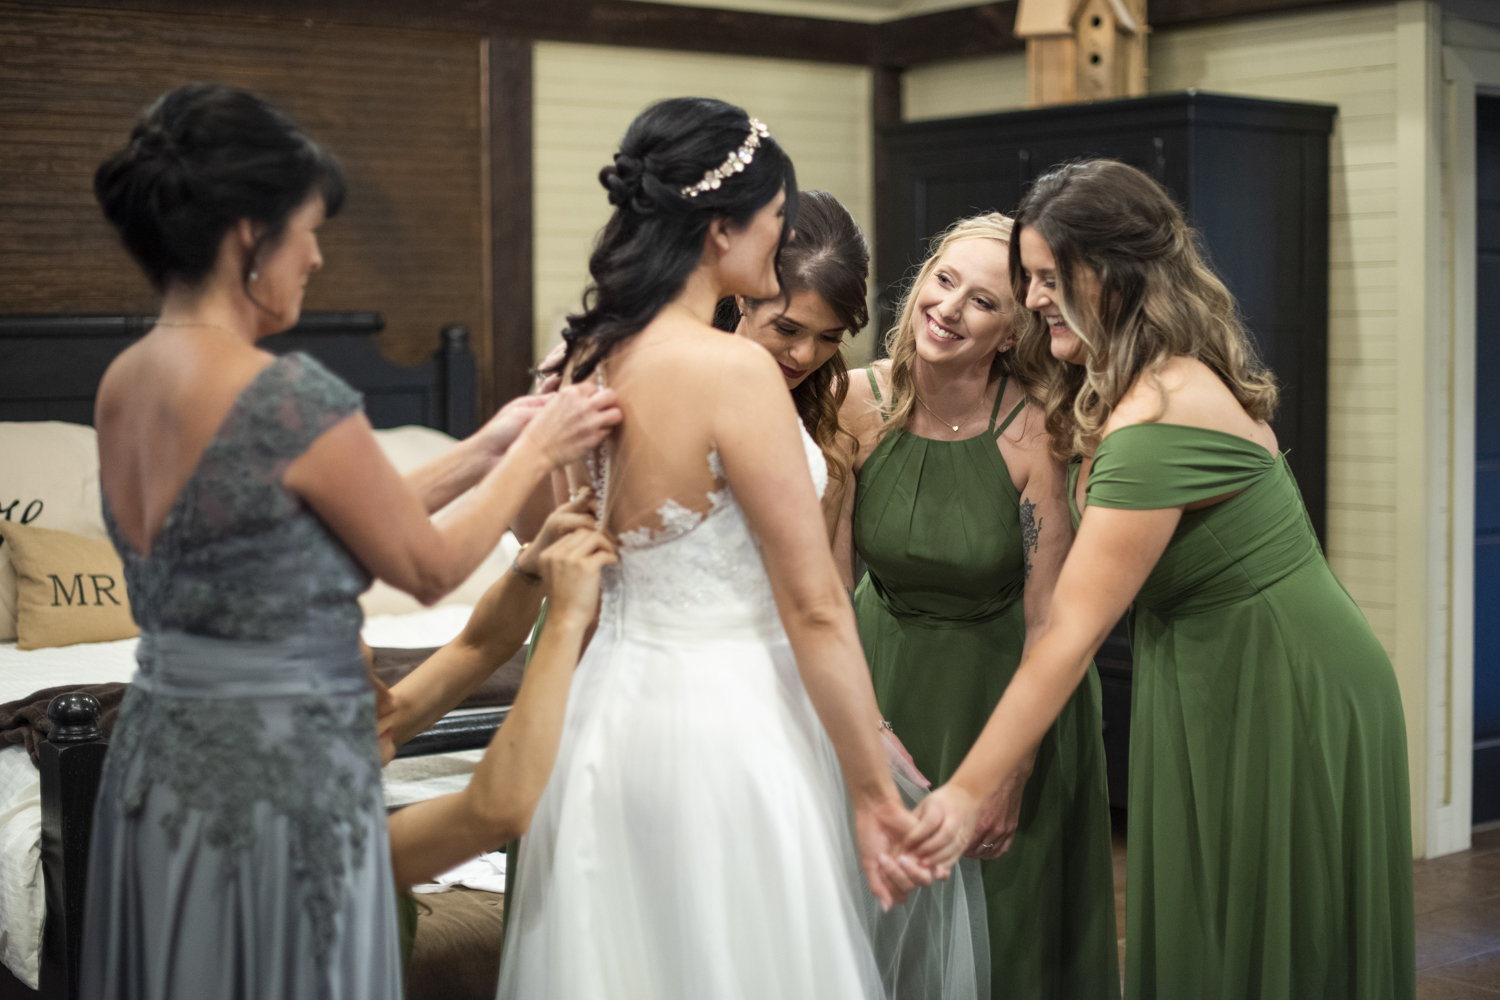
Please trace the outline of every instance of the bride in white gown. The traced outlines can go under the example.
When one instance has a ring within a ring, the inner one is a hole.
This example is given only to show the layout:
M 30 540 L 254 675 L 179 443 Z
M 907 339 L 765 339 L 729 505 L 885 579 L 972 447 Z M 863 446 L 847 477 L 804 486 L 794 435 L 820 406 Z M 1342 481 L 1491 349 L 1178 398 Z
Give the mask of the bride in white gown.
M 773 359 L 756 344 L 711 329 L 714 305 L 728 293 L 771 299 L 777 294 L 776 254 L 796 205 L 792 164 L 763 127 L 722 101 L 679 99 L 652 106 L 635 121 L 602 179 L 617 209 L 589 263 L 595 284 L 567 334 L 569 377 L 600 379 L 616 391 L 625 421 L 589 465 L 603 524 L 619 538 L 620 566 L 607 568 L 598 629 L 575 674 L 557 763 L 519 851 L 499 997 L 659 1000 L 880 998 L 893 971 L 871 944 L 892 934 L 876 914 L 932 880 L 929 872 L 896 852 L 913 822 L 893 778 L 852 613 L 829 550 L 818 500 L 827 478 L 821 452 L 803 430 Z M 922 978 L 955 996 L 975 995 L 971 930 L 950 918 L 937 930 L 957 943 L 921 950 L 918 963 L 940 966 Z

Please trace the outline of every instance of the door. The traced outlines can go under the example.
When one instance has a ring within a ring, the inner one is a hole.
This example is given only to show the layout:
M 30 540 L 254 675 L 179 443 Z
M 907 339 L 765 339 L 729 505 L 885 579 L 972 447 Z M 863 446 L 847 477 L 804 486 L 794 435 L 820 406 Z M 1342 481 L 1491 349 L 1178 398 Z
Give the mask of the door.
M 1476 438 L 1474 589 L 1474 699 L 1473 820 L 1476 824 L 1500 819 L 1500 393 L 1495 390 L 1500 384 L 1500 97 L 1477 97 L 1476 170 L 1477 183 Z

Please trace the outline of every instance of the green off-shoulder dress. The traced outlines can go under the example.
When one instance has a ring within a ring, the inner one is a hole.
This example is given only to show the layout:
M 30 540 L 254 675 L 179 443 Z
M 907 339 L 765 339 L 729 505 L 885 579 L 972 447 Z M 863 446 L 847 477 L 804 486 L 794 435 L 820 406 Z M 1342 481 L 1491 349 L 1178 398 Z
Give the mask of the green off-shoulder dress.
M 880 708 L 922 771 L 936 786 L 950 777 L 978 736 L 1019 664 L 1025 638 L 1023 606 L 1024 566 L 1019 510 L 1020 498 L 995 439 L 1021 408 L 996 427 L 1002 382 L 987 432 L 961 441 L 934 441 L 895 427 L 887 433 L 859 471 L 852 527 L 854 544 L 870 569 L 853 595 L 859 629 Z M 1015 844 L 1001 859 L 982 863 L 991 950 L 992 996 L 1030 1000 L 1116 1000 L 1120 996 L 1117 937 L 1099 681 L 1092 668 L 1044 739 L 1025 790 Z
M 1228 501 L 1187 513 L 1136 599 L 1131 617 L 1134 662 L 1128 822 L 1126 998 L 1130 999 L 1411 998 L 1415 994 L 1412 864 L 1405 722 L 1393 667 L 1362 613 L 1328 568 L 1287 463 L 1245 438 L 1206 429 L 1152 422 L 1114 430 L 1100 445 L 1086 486 L 1088 506 L 1161 510 L 1241 490 Z

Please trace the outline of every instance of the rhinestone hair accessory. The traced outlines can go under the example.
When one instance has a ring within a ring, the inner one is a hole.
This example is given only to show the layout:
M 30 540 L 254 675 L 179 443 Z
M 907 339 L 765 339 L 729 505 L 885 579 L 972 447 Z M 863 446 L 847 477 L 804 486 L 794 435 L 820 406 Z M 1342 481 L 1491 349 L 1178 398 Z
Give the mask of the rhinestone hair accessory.
M 695 198 L 701 193 L 719 188 L 724 180 L 736 173 L 742 172 L 752 161 L 756 150 L 760 147 L 762 139 L 769 137 L 768 126 L 754 118 L 750 118 L 751 131 L 742 145 L 730 154 L 720 166 L 706 172 L 701 180 L 695 184 L 683 187 L 680 192 L 684 197 Z

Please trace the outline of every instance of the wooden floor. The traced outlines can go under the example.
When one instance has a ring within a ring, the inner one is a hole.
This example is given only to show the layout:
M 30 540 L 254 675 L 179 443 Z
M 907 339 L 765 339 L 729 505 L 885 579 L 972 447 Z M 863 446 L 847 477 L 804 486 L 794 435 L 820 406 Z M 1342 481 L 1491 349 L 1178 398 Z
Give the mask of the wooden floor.
M 1417 1000 L 1500 1000 L 1500 825 L 1495 828 L 1476 830 L 1471 850 L 1432 860 L 1414 862 L 1416 928 Z M 1119 950 L 1123 976 L 1125 948 L 1124 932 L 1125 870 L 1126 848 L 1122 815 L 1116 812 L 1114 836 L 1114 869 Z

